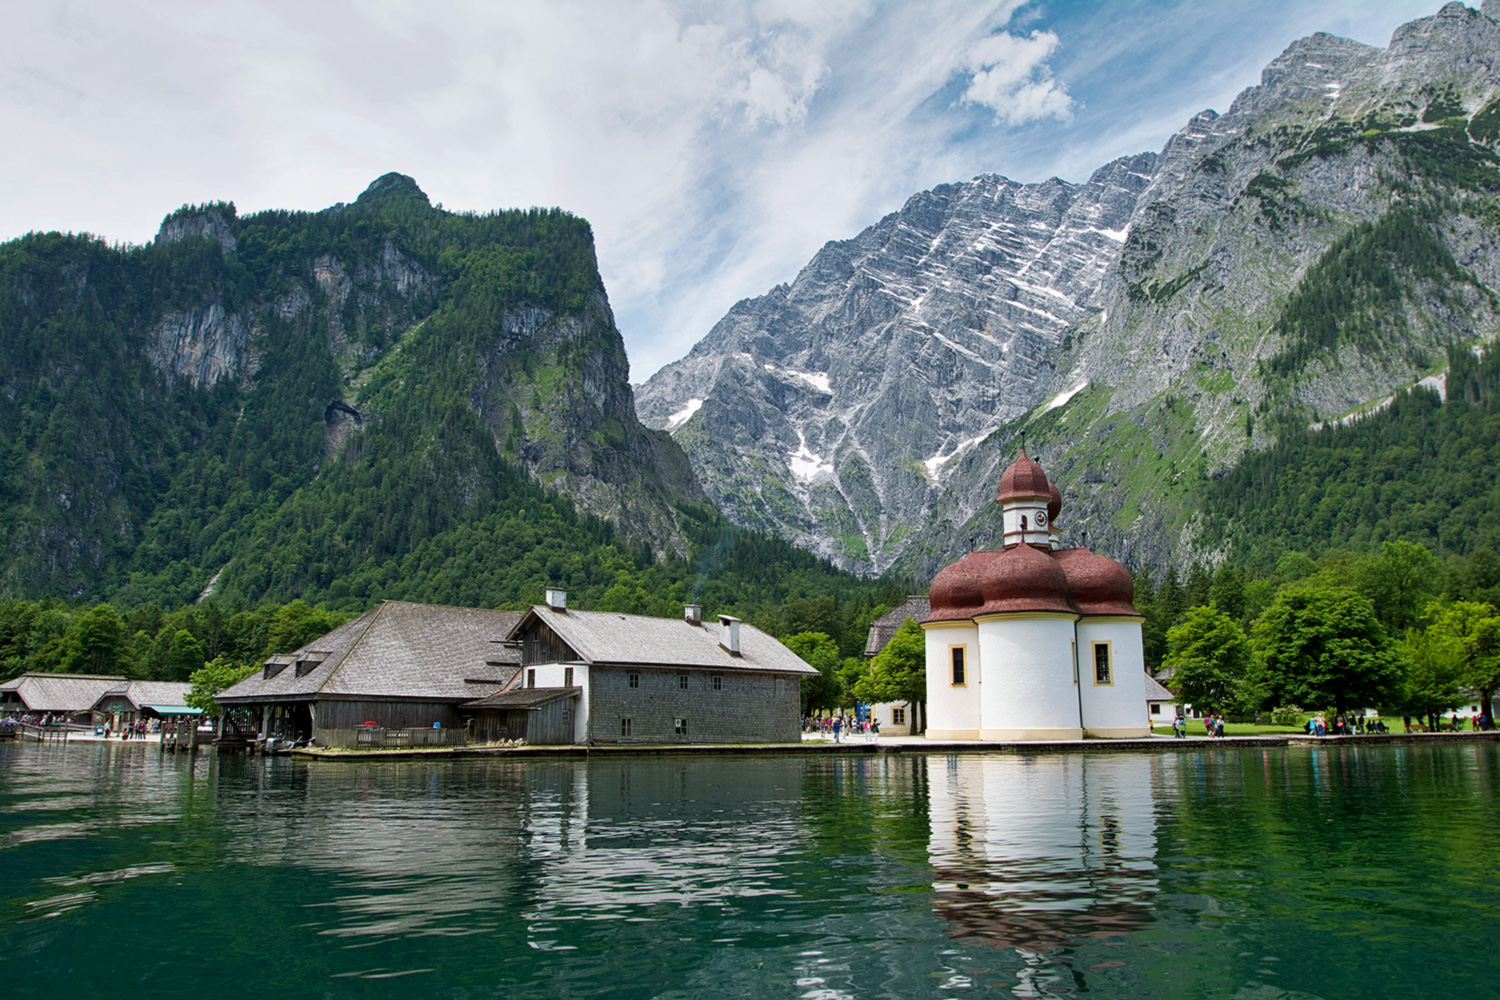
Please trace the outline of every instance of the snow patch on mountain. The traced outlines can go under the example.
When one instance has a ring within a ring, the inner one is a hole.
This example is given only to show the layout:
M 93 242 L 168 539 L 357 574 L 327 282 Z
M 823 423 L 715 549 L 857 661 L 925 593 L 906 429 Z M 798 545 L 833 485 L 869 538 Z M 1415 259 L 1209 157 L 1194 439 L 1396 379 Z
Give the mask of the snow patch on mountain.
M 702 406 L 704 401 L 700 398 L 690 398 L 682 409 L 670 415 L 667 419 L 664 429 L 669 432 L 673 432 L 685 424 Z

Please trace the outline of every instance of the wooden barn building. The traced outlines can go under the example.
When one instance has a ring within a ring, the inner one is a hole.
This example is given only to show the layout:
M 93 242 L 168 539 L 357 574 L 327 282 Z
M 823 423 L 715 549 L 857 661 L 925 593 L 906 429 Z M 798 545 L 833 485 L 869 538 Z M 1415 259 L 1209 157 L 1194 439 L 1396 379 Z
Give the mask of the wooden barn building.
M 225 710 L 256 717 L 252 727 L 264 735 L 311 738 L 320 746 L 350 747 L 359 745 L 361 729 L 464 729 L 466 718 L 464 704 L 501 691 L 517 672 L 519 653 L 503 642 L 525 613 L 387 601 L 292 653 L 269 657 L 260 671 L 215 696 Z
M 192 684 L 180 682 L 135 680 L 115 686 L 99 697 L 91 708 L 96 722 L 109 722 L 114 729 L 148 718 L 191 716 L 201 714 L 199 710 L 189 708 L 185 700 Z
M 546 604 L 532 607 L 508 635 L 520 653 L 520 670 L 503 692 L 468 704 L 481 739 L 524 738 L 530 743 L 766 743 L 799 741 L 801 681 L 817 672 L 776 639 L 728 615 L 713 623 L 703 622 L 699 606 L 687 605 L 682 619 L 567 609 L 565 591 L 548 590 Z
M 72 721 L 87 724 L 92 722 L 95 705 L 109 692 L 127 687 L 131 683 L 125 676 L 27 672 L 0 685 L 0 716 L 48 715 L 65 717 Z

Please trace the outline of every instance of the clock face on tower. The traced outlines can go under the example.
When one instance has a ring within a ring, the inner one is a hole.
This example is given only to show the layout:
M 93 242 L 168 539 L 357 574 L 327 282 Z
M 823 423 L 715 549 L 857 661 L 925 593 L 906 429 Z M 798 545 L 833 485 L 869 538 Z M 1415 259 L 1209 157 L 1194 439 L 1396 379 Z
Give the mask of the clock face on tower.
M 1038 512 L 1036 515 L 1035 522 L 1038 528 L 1046 527 L 1047 521 L 1047 514 Z

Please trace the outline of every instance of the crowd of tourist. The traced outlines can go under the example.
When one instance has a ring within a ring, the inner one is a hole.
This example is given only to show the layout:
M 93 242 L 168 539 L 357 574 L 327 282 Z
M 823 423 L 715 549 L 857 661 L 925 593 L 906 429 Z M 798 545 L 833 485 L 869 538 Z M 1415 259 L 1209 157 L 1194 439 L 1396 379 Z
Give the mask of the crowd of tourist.
M 94 725 L 95 734 L 108 738 L 118 735 L 122 740 L 141 739 L 161 731 L 161 721 L 157 719 L 147 720 L 143 719 L 125 723 L 116 729 L 111 718 Z M 0 718 L 0 728 L 14 729 L 22 725 L 41 728 L 60 727 L 71 724 L 78 725 L 70 716 L 60 713 L 25 713 L 20 715 L 8 714 Z
M 831 716 L 802 716 L 802 728 L 804 733 L 812 733 L 830 737 L 836 742 L 862 737 L 866 742 L 872 742 L 879 738 L 879 722 L 869 715 L 862 719 L 842 714 Z
M 58 713 L 27 713 L 19 715 L 7 714 L 0 723 L 9 729 L 21 725 L 43 727 L 62 726 L 72 721 L 68 716 Z

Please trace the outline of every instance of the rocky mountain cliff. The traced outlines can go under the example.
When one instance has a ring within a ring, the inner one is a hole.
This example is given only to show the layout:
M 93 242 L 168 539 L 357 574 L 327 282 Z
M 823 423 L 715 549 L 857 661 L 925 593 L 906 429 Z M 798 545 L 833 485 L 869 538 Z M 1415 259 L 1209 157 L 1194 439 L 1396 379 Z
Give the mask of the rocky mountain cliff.
M 700 520 L 712 513 L 680 448 L 636 420 L 624 349 L 599 278 L 588 224 L 557 210 L 457 216 L 434 207 L 411 179 L 394 173 L 378 179 L 355 202 L 316 213 L 266 212 L 240 217 L 229 203 L 184 208 L 166 218 L 153 245 L 116 248 L 88 238 L 36 233 L 0 246 L 0 506 L 4 513 L 0 594 L 121 594 L 128 600 L 181 601 L 213 588 L 248 600 L 308 594 L 322 600 L 341 573 L 368 570 L 525 500 L 515 475 L 560 492 L 581 512 L 607 519 L 626 542 L 661 553 L 685 551 L 683 517 Z
M 1283 435 L 1378 408 L 1400 387 L 1441 376 L 1446 347 L 1487 342 L 1500 332 L 1500 157 L 1500 3 L 1490 0 L 1481 13 L 1456 3 L 1398 30 L 1385 50 L 1322 34 L 1293 43 L 1223 115 L 1203 111 L 1157 153 L 1116 161 L 1079 186 L 1055 180 L 1029 186 L 990 176 L 925 192 L 853 240 L 827 245 L 791 284 L 737 305 L 688 355 L 637 389 L 638 411 L 648 425 L 668 429 L 686 450 L 709 495 L 735 520 L 766 527 L 862 572 L 929 574 L 976 538 L 982 545 L 994 532 L 993 485 L 1021 434 L 1065 491 L 1064 531 L 1140 568 L 1219 555 L 1203 544 L 1195 511 L 1205 483 Z
M 1109 164 L 1080 186 L 1055 179 L 1030 186 L 992 175 L 923 192 L 855 239 L 826 245 L 791 285 L 738 304 L 684 360 L 665 368 L 637 391 L 639 414 L 648 425 L 665 428 L 683 445 L 722 512 L 740 523 L 768 528 L 842 564 L 870 571 L 887 569 L 948 488 L 959 460 L 998 429 L 1028 412 L 1052 380 L 1052 359 L 1071 326 L 1083 318 L 1109 264 L 1117 259 L 1138 199 L 1154 175 L 1156 156 L 1148 153 Z

